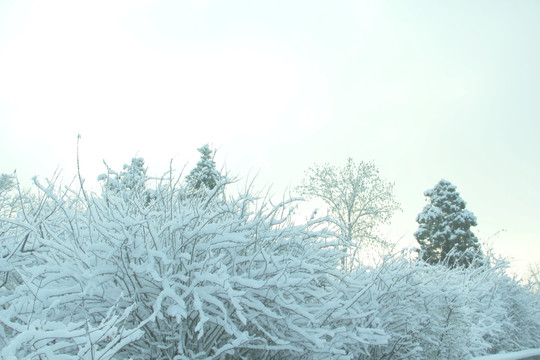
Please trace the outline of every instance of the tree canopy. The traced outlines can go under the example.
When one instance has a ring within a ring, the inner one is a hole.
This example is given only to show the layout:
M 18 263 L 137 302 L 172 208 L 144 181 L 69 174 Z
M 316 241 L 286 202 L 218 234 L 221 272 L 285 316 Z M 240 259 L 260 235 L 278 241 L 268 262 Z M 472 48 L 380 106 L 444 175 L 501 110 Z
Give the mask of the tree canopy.
M 377 233 L 377 227 L 388 221 L 395 211 L 401 207 L 395 199 L 393 192 L 393 185 L 380 177 L 378 169 L 373 162 L 363 162 L 356 163 L 352 158 L 348 158 L 345 166 L 340 168 L 329 164 L 315 165 L 308 170 L 302 184 L 296 189 L 305 197 L 322 199 L 328 207 L 329 215 L 337 221 L 339 232 L 346 247 L 363 247 L 374 244 L 379 245 L 386 243 Z
M 422 258 L 427 262 L 432 264 L 442 262 L 450 266 L 469 266 L 475 258 L 480 259 L 481 253 L 479 241 L 470 228 L 477 225 L 477 220 L 474 214 L 466 209 L 466 202 L 461 198 L 454 185 L 443 179 L 432 189 L 425 191 L 424 195 L 428 198 L 428 203 L 417 217 L 419 228 L 414 234 L 421 247 Z
M 186 178 L 188 187 L 196 191 L 203 187 L 209 190 L 214 189 L 219 182 L 224 178 L 216 168 L 214 157 L 215 152 L 207 144 L 197 150 L 201 153 L 200 159 L 195 167 Z
M 146 174 L 147 170 L 144 165 L 145 163 L 143 158 L 132 158 L 131 164 L 123 164 L 123 171 L 117 172 L 107 166 L 107 173 L 98 176 L 98 180 L 103 182 L 103 196 L 119 195 L 125 198 L 128 198 L 135 195 L 143 195 L 146 189 L 146 182 L 148 178 Z

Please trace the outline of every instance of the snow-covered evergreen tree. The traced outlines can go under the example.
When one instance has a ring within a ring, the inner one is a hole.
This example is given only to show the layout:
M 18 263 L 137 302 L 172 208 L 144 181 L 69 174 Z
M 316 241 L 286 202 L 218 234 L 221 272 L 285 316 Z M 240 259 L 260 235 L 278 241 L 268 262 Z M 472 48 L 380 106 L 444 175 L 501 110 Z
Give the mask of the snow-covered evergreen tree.
M 208 144 L 207 144 L 197 150 L 201 153 L 201 157 L 197 165 L 186 178 L 188 187 L 196 191 L 203 187 L 209 190 L 214 189 L 219 182 L 223 180 L 223 177 L 217 169 L 213 158 L 215 151 L 211 150 Z
M 151 192 L 147 191 L 146 183 L 148 179 L 146 172 L 145 163 L 143 158 L 133 158 L 130 165 L 124 163 L 123 170 L 119 173 L 107 167 L 107 174 L 103 174 L 98 177 L 98 180 L 103 181 L 103 194 L 106 199 L 111 195 L 116 196 L 120 196 L 126 199 L 137 197 L 141 197 L 147 204 L 150 200 L 151 196 Z
M 13 196 L 10 194 L 15 187 L 14 175 L 4 174 L 0 174 L 0 215 L 2 216 L 9 217 L 10 213 L 13 212 L 13 204 L 14 206 Z
M 470 228 L 477 225 L 477 219 L 473 213 L 465 209 L 466 203 L 460 196 L 455 187 L 448 181 L 443 179 L 432 189 L 425 191 L 424 195 L 428 197 L 429 202 L 417 217 L 419 228 L 414 234 L 421 247 L 422 256 L 425 261 L 431 264 L 443 262 L 451 267 L 458 266 L 469 266 L 481 253 L 479 241 Z

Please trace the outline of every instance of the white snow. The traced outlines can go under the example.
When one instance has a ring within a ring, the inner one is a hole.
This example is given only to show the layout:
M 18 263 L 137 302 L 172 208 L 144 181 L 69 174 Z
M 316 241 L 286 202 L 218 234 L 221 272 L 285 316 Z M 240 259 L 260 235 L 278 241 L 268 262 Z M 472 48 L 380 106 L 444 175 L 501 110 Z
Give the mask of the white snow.
M 540 348 L 538 349 L 531 349 L 520 351 L 508 353 L 495 354 L 493 355 L 478 357 L 473 358 L 473 360 L 515 360 L 526 359 L 530 357 L 536 356 L 540 356 Z

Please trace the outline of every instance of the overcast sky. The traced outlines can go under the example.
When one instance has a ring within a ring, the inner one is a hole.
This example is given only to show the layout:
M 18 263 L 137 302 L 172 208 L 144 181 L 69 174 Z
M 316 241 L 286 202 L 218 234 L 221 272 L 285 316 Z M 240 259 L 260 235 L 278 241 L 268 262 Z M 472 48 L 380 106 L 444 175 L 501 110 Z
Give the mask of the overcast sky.
M 150 174 L 162 174 L 172 157 L 179 168 L 197 162 L 197 148 L 207 143 L 219 149 L 216 160 L 241 177 L 257 173 L 259 186 L 272 185 L 277 194 L 300 183 L 304 171 L 314 163 L 343 164 L 348 156 L 360 161 L 374 160 L 384 178 L 396 183 L 396 196 L 404 208 L 391 225 L 390 236 L 414 246 L 415 218 L 425 204 L 423 192 L 444 178 L 453 183 L 478 219 L 477 235 L 502 254 L 516 259 L 513 267 L 521 271 L 531 262 L 540 262 L 540 1 L 312 1 L 130 1 L 27 1 L 1 0 L 0 6 L 0 172 L 10 173 L 15 169 L 23 182 L 34 175 L 49 176 L 59 167 L 67 178 L 75 173 L 77 134 L 81 134 L 80 153 L 82 174 L 91 183 L 103 171 L 103 158 L 116 169 L 136 155 L 145 158 Z

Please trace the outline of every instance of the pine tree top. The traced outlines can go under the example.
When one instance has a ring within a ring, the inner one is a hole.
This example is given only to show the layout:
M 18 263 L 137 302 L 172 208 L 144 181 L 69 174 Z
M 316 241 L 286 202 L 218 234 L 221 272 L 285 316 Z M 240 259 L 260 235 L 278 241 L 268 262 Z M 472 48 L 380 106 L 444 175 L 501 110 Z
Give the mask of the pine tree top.
M 424 260 L 430 263 L 447 262 L 450 266 L 461 265 L 468 266 L 476 255 L 480 254 L 480 246 L 478 240 L 470 228 L 477 225 L 476 215 L 466 209 L 466 202 L 461 198 L 456 186 L 452 185 L 449 181 L 442 179 L 434 188 L 424 192 L 429 202 L 417 217 L 419 228 L 414 234 L 421 247 Z
M 213 156 L 216 153 L 210 148 L 208 144 L 206 144 L 197 150 L 202 155 L 196 166 L 186 178 L 188 185 L 195 190 L 199 189 L 203 186 L 210 190 L 214 188 L 223 178 L 223 177 L 217 169 Z

